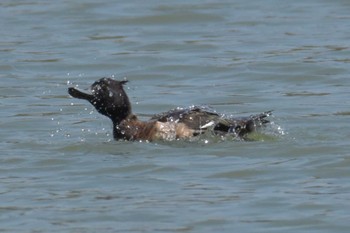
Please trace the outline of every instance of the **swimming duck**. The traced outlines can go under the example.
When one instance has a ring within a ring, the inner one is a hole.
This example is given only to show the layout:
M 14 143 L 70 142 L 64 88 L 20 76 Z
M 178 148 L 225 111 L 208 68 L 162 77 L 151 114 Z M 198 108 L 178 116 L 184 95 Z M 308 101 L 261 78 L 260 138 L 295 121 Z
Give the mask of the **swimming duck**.
M 91 85 L 89 92 L 83 91 L 73 87 L 68 88 L 68 92 L 72 97 L 89 101 L 99 113 L 106 116 L 112 120 L 113 124 L 113 135 L 115 140 L 146 140 L 150 141 L 159 140 L 165 140 L 188 139 L 205 133 L 209 131 L 217 135 L 231 135 L 241 139 L 245 139 L 247 135 L 263 125 L 270 122 L 266 118 L 272 113 L 270 111 L 248 117 L 236 118 L 226 117 L 204 107 L 196 106 L 188 108 L 177 108 L 169 111 L 154 115 L 149 121 L 140 121 L 137 116 L 133 114 L 130 101 L 123 87 L 128 81 L 118 81 L 111 78 L 101 78 Z

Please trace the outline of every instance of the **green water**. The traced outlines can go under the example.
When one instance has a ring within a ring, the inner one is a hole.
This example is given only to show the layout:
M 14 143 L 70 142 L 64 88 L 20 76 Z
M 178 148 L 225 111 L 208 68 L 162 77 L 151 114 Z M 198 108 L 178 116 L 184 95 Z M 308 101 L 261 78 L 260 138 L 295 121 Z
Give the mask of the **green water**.
M 0 232 L 243 232 L 349 232 L 349 164 L 349 60 L 349 3 L 345 1 L 213 1 L 71 1 L 4 1 L 0 2 L 0 79 L 0 124 Z M 100 115 L 86 102 L 70 98 L 67 93 L 68 86 L 86 87 L 102 76 L 113 76 L 118 79 L 128 78 L 127 92 L 133 104 L 133 111 L 142 118 L 180 106 L 208 105 L 225 114 L 246 115 L 273 110 L 272 123 L 263 134 L 251 135 L 255 141 L 243 142 L 209 138 L 192 142 L 117 142 L 112 140 L 112 126 L 108 119 Z

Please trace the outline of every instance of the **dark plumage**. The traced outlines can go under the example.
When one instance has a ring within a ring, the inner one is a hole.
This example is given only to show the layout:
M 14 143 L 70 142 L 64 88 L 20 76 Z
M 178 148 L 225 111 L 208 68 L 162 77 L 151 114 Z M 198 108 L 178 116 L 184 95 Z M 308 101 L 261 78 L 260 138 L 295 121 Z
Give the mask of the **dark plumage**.
M 257 128 L 269 122 L 266 118 L 271 114 L 271 111 L 247 117 L 237 118 L 226 117 L 206 108 L 196 106 L 184 109 L 179 108 L 155 115 L 148 121 L 141 121 L 133 114 L 129 99 L 122 86 L 128 81 L 119 81 L 109 78 L 103 78 L 91 84 L 90 92 L 81 91 L 73 87 L 68 88 L 68 92 L 72 97 L 87 100 L 94 106 L 99 113 L 108 117 L 113 121 L 113 135 L 116 140 L 169 140 L 190 138 L 204 133 L 209 131 L 214 134 L 223 135 L 232 135 L 244 139 L 248 133 L 254 132 Z

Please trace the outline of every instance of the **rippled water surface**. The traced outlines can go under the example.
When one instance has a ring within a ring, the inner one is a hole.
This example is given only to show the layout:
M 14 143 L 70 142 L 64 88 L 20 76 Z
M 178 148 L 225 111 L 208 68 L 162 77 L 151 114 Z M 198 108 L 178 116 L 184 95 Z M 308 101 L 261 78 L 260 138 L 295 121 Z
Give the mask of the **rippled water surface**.
M 0 4 L 0 98 L 1 138 L 0 175 L 0 232 L 270 232 L 348 232 L 350 225 L 350 182 L 349 125 L 350 3 L 344 0 L 281 1 L 277 0 L 257 1 L 114 1 L 110 0 L 90 1 L 3 0 Z M 258 136 L 256 141 L 242 142 L 209 138 L 192 142 L 117 142 L 112 139 L 112 124 L 108 119 L 98 113 L 86 102 L 69 97 L 66 90 L 70 86 L 87 87 L 97 79 L 104 76 L 129 80 L 127 91 L 133 104 L 133 111 L 142 118 L 180 106 L 208 105 L 225 114 L 248 115 L 273 109 L 272 125 L 267 128 L 265 136 Z

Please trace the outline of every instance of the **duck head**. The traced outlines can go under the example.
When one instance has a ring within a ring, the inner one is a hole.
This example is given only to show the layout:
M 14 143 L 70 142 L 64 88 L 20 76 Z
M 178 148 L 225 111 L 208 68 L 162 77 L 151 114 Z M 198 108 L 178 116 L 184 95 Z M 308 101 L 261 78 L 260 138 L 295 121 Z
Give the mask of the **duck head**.
M 68 90 L 68 92 L 72 97 L 80 99 L 84 99 L 90 102 L 96 109 L 99 113 L 108 117 L 115 123 L 117 124 L 131 114 L 131 105 L 128 97 L 123 88 L 123 85 L 128 81 L 119 81 L 109 78 L 101 78 L 101 79 L 93 83 L 90 88 L 88 92 L 77 89 L 78 88 L 70 87 Z

